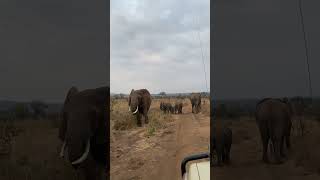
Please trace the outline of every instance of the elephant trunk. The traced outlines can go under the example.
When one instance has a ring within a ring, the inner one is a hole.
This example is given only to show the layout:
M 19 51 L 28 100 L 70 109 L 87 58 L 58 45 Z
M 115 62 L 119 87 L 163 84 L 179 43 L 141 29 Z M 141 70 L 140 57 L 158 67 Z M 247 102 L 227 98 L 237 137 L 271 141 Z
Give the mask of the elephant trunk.
M 88 156 L 90 149 L 90 139 L 88 139 L 86 146 L 85 151 L 80 158 L 79 158 L 71 163 L 71 164 L 76 165 L 74 164 L 78 164 L 84 161 Z
M 75 165 L 80 163 L 87 159 L 90 149 L 90 139 L 87 140 L 89 141 L 87 141 L 84 153 L 80 156 L 81 157 L 71 162 L 72 165 Z M 66 146 L 66 141 L 64 141 L 60 152 L 60 157 L 64 158 L 68 160 L 69 160 L 70 156 L 69 158 L 69 154 L 68 152 L 70 149 L 69 150 L 67 144 Z

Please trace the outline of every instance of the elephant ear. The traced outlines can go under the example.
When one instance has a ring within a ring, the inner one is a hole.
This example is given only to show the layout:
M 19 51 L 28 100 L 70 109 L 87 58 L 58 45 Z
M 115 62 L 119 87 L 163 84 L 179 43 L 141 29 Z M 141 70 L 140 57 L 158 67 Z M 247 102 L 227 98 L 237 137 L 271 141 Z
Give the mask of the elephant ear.
M 131 95 L 133 94 L 134 90 L 135 89 L 132 89 L 129 95 L 128 99 L 128 103 L 129 107 L 131 103 Z
M 130 93 L 130 96 L 134 91 L 134 89 L 132 89 Z
M 65 140 L 65 136 L 67 128 L 67 120 L 65 114 L 65 107 L 70 101 L 73 96 L 78 93 L 78 89 L 74 86 L 70 88 L 67 94 L 64 104 L 62 111 L 61 122 L 59 130 L 59 138 L 63 141 Z

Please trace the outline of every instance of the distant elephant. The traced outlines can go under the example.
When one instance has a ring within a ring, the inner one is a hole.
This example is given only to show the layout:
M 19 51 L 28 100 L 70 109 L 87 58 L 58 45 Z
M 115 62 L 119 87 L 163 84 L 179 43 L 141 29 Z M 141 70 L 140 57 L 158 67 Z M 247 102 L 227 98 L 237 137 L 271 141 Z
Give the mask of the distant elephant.
M 299 97 L 292 97 L 294 98 L 290 99 L 290 103 L 292 111 L 293 116 L 295 117 L 298 122 L 297 130 L 300 129 L 300 132 L 303 137 L 304 133 L 304 125 L 305 127 L 303 120 L 304 113 L 306 106 L 305 102 L 304 102 L 303 98 L 298 96 Z M 298 131 L 297 132 L 298 134 Z
M 199 93 L 192 93 L 190 97 L 190 99 L 192 106 L 192 113 L 198 113 L 200 111 L 201 107 L 201 94 Z
M 160 110 L 164 112 L 165 114 L 167 112 L 168 108 L 168 104 L 163 102 L 161 102 L 160 105 Z
M 169 112 L 172 114 L 176 113 L 174 111 L 174 106 L 171 106 L 173 105 L 169 103 L 168 106 L 169 108 Z
M 90 89 L 79 92 L 76 87 L 72 87 L 68 92 L 62 109 L 62 121 L 59 130 L 59 138 L 63 143 L 61 148 L 60 157 L 64 158 L 68 162 L 76 169 L 83 173 L 84 178 L 88 180 L 104 180 L 110 176 L 108 175 L 110 168 L 108 164 L 109 160 L 109 140 L 108 136 L 109 126 L 109 107 L 107 103 L 110 99 L 110 92 L 109 87 L 103 87 L 94 89 Z
M 182 102 L 176 102 L 174 107 L 176 115 L 177 114 L 182 114 L 182 109 L 183 105 Z
M 212 155 L 214 150 L 215 151 L 216 151 L 218 163 L 218 166 L 222 165 L 222 163 L 229 163 L 230 159 L 230 153 L 232 142 L 232 131 L 230 128 L 226 127 L 217 126 L 213 128 L 212 146 L 211 153 Z M 211 156 L 212 158 L 214 157 L 212 156 Z
M 160 110 L 163 111 L 164 111 L 164 103 L 162 102 L 160 102 Z
M 171 107 L 173 106 L 169 103 L 162 103 L 162 111 L 165 113 L 174 113 L 174 107 Z
M 284 162 L 280 159 L 285 156 L 283 151 L 284 141 L 286 141 L 287 148 L 290 148 L 290 136 L 292 123 L 291 120 L 291 111 L 289 106 L 288 101 L 281 99 L 266 98 L 258 102 L 256 107 L 256 111 L 255 115 L 257 124 L 260 132 L 263 148 L 263 154 L 262 158 L 265 163 L 269 162 L 267 151 L 269 142 L 269 138 L 271 141 L 273 154 L 275 158 L 275 163 L 278 164 Z
M 152 100 L 149 92 L 147 89 L 143 89 L 137 90 L 132 89 L 130 94 L 129 97 L 128 106 L 129 104 L 129 111 L 132 112 L 133 115 L 136 115 L 137 119 L 137 126 L 141 127 L 142 126 L 141 119 L 141 115 L 143 115 L 145 119 L 145 123 L 148 124 L 148 112 L 150 108 Z

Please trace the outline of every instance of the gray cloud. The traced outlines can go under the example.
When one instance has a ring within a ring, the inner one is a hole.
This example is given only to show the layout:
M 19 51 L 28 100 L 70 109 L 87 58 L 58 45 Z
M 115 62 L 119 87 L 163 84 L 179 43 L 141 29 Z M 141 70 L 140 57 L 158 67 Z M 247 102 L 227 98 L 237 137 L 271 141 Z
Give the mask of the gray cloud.
M 271 96 L 283 96 L 308 95 L 308 78 L 303 37 L 300 23 L 298 17 L 298 7 L 297 1 L 282 0 L 280 1 L 259 0 L 260 5 L 254 0 L 237 1 L 233 0 L 227 1 L 217 1 L 215 14 L 215 25 L 216 29 L 215 44 L 215 53 L 214 67 L 212 67 L 214 82 L 211 83 L 217 97 L 222 98 L 256 97 Z M 303 8 L 305 16 L 305 23 L 310 45 L 311 68 L 314 94 L 319 97 L 320 87 L 317 82 L 320 74 L 318 70 L 320 63 L 316 60 L 319 59 L 320 37 L 319 33 L 320 27 L 316 19 L 319 19 L 320 13 L 316 8 L 320 6 L 318 1 L 303 1 Z
M 20 0 L 18 1 L 0 1 L 0 57 L 1 61 L 0 68 L 0 80 L 1 84 L 0 93 L 0 99 L 24 100 L 37 99 L 42 99 L 52 101 L 59 101 L 63 100 L 66 92 L 73 84 L 81 89 L 92 88 L 108 84 L 106 52 L 106 21 L 107 15 L 105 2 L 101 1 L 100 4 L 85 0 L 69 1 L 53 0 L 36 0 L 26 1 Z
M 201 39 L 205 53 L 205 58 L 206 70 L 208 78 L 208 87 L 209 85 L 210 61 L 209 44 L 210 40 L 209 7 L 209 0 L 193 1 L 189 0 L 184 2 L 167 0 L 161 1 L 129 1 L 117 1 L 113 0 L 111 3 L 111 80 L 111 92 L 117 92 L 128 93 L 131 89 L 148 88 L 152 93 L 156 93 L 160 91 L 175 92 L 206 91 L 200 45 L 197 32 L 200 32 Z

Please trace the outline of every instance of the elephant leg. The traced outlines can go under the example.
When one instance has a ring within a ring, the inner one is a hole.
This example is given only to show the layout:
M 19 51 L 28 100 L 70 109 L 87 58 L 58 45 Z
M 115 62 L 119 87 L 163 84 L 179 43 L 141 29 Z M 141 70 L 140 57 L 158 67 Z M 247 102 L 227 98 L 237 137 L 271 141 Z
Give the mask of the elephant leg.
M 282 139 L 281 137 L 280 144 L 280 157 L 285 157 L 284 149 L 284 145 L 285 135 Z
M 304 124 L 302 122 L 302 118 L 300 117 L 299 119 L 301 131 L 301 136 L 305 135 L 304 134 Z
M 222 146 L 221 151 L 221 158 L 223 163 L 224 163 L 226 159 L 225 154 L 225 150 L 224 146 Z
M 260 128 L 261 137 L 263 148 L 263 152 L 262 159 L 265 163 L 269 163 L 268 154 L 267 155 L 268 149 L 269 135 L 268 136 L 267 132 L 264 131 L 263 133 Z
M 287 136 L 286 134 L 285 140 L 286 138 L 285 142 L 286 140 L 286 145 L 289 150 L 291 147 L 290 138 L 290 134 L 288 134 Z
M 145 124 L 148 124 L 149 122 L 147 113 L 144 114 L 145 120 Z
M 274 149 L 275 153 L 274 154 L 275 164 L 280 164 L 282 162 L 281 159 L 281 140 L 279 139 L 273 139 L 273 144 L 275 151 Z
M 141 116 L 139 112 L 137 114 L 137 126 L 140 127 L 142 126 L 141 120 Z
M 225 149 L 225 155 L 227 164 L 228 163 L 230 162 L 230 154 L 231 144 L 228 144 Z
M 220 152 L 217 151 L 217 165 L 220 166 L 222 165 L 222 152 L 218 151 Z
M 217 162 L 218 160 L 217 165 L 220 166 L 221 166 L 224 158 L 223 151 L 223 147 L 222 149 L 221 145 L 219 145 L 216 147 L 217 157 Z

